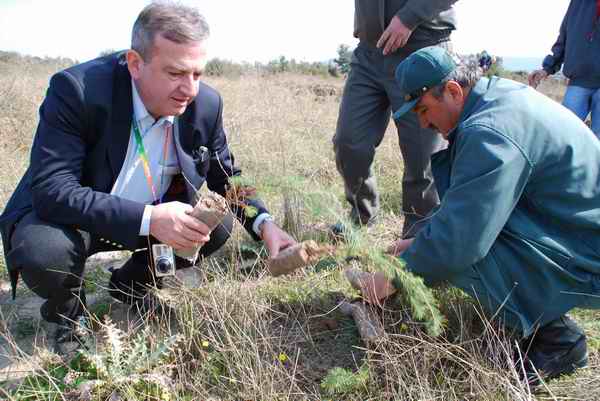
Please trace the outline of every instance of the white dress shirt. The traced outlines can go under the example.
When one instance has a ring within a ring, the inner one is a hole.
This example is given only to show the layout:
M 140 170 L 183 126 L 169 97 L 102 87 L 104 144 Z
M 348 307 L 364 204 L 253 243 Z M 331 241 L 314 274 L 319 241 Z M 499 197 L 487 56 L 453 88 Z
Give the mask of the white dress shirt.
M 135 84 L 132 79 L 133 116 L 137 123 L 148 159 L 152 179 L 156 194 L 159 199 L 163 196 L 170 186 L 173 176 L 179 173 L 180 169 L 176 154 L 173 133 L 168 144 L 167 156 L 165 159 L 164 150 L 167 126 L 173 124 L 174 120 L 173 116 L 162 117 L 157 120 L 148 112 L 140 97 Z M 143 163 L 139 154 L 132 124 L 127 152 L 123 165 L 111 191 L 111 194 L 124 198 L 146 204 L 139 233 L 144 236 L 149 234 L 151 211 L 153 206 L 151 205 L 155 200 L 144 172 Z
M 131 80 L 134 117 L 137 123 L 148 159 L 152 180 L 159 199 L 166 193 L 172 181 L 173 177 L 181 172 L 176 152 L 174 136 L 176 130 L 172 129 L 172 134 L 168 144 L 167 157 L 164 156 L 164 147 L 167 125 L 174 125 L 174 116 L 161 117 L 157 120 L 149 113 L 141 99 L 133 80 Z M 139 236 L 147 236 L 150 232 L 150 222 L 154 199 L 151 189 L 145 175 L 143 164 L 139 154 L 132 124 L 126 157 L 120 172 L 110 194 L 124 198 L 146 204 L 140 226 Z M 260 237 L 260 225 L 266 219 L 273 219 L 268 213 L 262 213 L 255 219 L 252 229 Z

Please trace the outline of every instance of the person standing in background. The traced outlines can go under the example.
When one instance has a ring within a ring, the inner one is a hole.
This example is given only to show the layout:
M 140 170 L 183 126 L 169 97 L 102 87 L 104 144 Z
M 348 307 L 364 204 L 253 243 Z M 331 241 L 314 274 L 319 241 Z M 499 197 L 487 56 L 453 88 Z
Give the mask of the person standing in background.
M 533 71 L 529 76 L 529 84 L 535 89 L 543 79 L 559 71 L 563 66 L 563 73 L 569 80 L 568 86 L 563 99 L 563 105 L 575 113 L 583 122 L 591 112 L 591 129 L 596 136 L 600 138 L 600 32 L 598 28 L 600 24 L 600 0 L 571 0 L 561 25 L 559 35 L 551 50 L 552 54 L 547 55 L 543 60 L 542 69 Z
M 355 0 L 355 21 L 354 34 L 360 41 L 353 54 L 350 71 L 345 86 L 333 142 L 337 168 L 344 181 L 346 198 L 351 206 L 350 218 L 353 224 L 362 225 L 371 223 L 378 213 L 380 201 L 375 179 L 371 170 L 376 148 L 381 142 L 390 119 L 391 110 L 400 108 L 405 101 L 394 79 L 394 72 L 398 64 L 416 50 L 435 44 L 450 49 L 450 36 L 456 25 L 456 17 L 452 5 L 457 0 L 433 0 L 429 1 L 409 0 Z M 414 113 L 410 112 L 395 122 L 404 163 L 402 186 L 402 207 L 404 218 L 403 236 L 414 236 L 419 228 L 419 222 L 439 201 L 430 173 L 430 155 L 445 147 L 445 142 L 431 128 L 420 128 Z M 342 233 L 346 227 L 339 223 L 332 227 L 333 233 Z

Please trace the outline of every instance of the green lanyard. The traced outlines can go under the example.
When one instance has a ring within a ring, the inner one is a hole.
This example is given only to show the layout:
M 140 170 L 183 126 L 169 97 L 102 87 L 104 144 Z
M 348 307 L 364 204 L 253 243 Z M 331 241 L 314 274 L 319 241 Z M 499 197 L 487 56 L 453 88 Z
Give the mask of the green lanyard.
M 149 187 L 152 193 L 153 198 L 155 203 L 159 200 L 153 181 L 148 158 L 138 126 L 135 117 L 132 119 L 133 125 L 134 136 L 136 141 L 137 147 L 137 152 L 142 162 L 145 176 Z M 165 166 L 168 156 L 168 147 L 170 135 L 170 131 L 171 130 L 167 129 L 164 145 L 163 152 L 164 164 Z M 162 186 L 164 175 L 164 165 L 163 167 L 161 177 L 161 186 Z

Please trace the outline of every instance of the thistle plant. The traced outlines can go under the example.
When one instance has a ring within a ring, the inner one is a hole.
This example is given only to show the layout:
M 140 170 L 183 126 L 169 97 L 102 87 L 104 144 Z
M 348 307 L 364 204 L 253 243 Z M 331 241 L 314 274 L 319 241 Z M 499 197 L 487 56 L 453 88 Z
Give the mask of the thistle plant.
M 166 337 L 153 347 L 149 347 L 147 341 L 151 332 L 147 327 L 134 337 L 129 337 L 108 319 L 102 326 L 104 341 L 95 352 L 85 349 L 80 350 L 79 369 L 86 371 L 94 379 L 82 384 L 82 393 L 107 394 L 117 391 L 123 395 L 134 390 L 143 392 L 151 396 L 155 396 L 162 400 L 169 399 L 172 392 L 172 384 L 166 369 L 162 366 L 162 362 L 174 353 L 176 345 L 180 339 L 179 335 Z

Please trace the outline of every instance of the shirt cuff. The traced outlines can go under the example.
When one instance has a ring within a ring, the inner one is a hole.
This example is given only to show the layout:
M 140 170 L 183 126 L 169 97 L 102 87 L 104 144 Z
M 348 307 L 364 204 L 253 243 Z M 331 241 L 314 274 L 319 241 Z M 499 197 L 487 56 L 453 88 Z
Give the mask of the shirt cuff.
M 261 223 L 266 219 L 274 220 L 273 219 L 273 217 L 268 213 L 262 213 L 256 217 L 253 223 L 252 228 L 253 232 L 260 238 L 261 238 L 260 227 Z
M 142 236 L 148 236 L 150 233 L 150 226 L 152 210 L 154 206 L 152 205 L 146 205 L 144 209 L 143 215 L 140 227 L 139 235 Z

